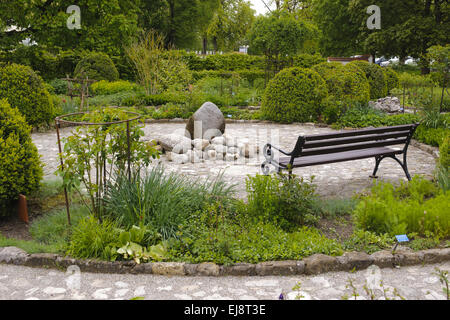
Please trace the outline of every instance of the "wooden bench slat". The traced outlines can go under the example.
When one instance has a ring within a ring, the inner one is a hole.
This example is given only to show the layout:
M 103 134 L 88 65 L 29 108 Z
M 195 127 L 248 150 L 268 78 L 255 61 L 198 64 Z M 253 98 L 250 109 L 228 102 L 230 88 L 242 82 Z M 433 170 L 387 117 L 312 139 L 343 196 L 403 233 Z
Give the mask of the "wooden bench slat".
M 406 138 L 397 138 L 395 139 L 391 139 L 379 141 L 371 142 L 367 142 L 355 143 L 346 145 L 342 145 L 327 147 L 308 149 L 303 150 L 301 153 L 301 157 L 305 156 L 330 154 L 349 151 L 354 150 L 354 151 L 364 149 L 382 147 L 390 146 L 394 145 L 405 144 L 407 140 Z
M 328 146 L 332 146 L 359 142 L 374 141 L 386 140 L 387 139 L 394 138 L 407 137 L 411 131 L 407 130 L 409 131 L 404 131 L 388 133 L 380 134 L 371 134 L 362 136 L 348 137 L 331 139 L 307 142 L 303 145 L 303 149 L 308 149 Z
M 358 136 L 362 135 L 373 134 L 400 131 L 411 130 L 412 127 L 417 126 L 417 124 L 410 125 L 405 125 L 389 127 L 374 128 L 368 129 L 354 130 L 336 133 L 332 133 L 319 135 L 315 135 L 305 136 L 305 141 L 314 141 L 346 137 Z
M 293 165 L 294 168 L 299 167 L 304 167 L 314 165 L 318 165 L 331 163 L 340 162 L 370 158 L 378 156 L 382 156 L 400 154 L 402 153 L 402 150 L 395 150 L 390 148 L 384 147 L 379 148 L 363 149 L 362 150 L 342 152 L 333 154 L 321 155 L 317 155 L 301 157 L 295 159 Z M 291 157 L 280 157 L 279 164 L 285 167 L 289 164 Z

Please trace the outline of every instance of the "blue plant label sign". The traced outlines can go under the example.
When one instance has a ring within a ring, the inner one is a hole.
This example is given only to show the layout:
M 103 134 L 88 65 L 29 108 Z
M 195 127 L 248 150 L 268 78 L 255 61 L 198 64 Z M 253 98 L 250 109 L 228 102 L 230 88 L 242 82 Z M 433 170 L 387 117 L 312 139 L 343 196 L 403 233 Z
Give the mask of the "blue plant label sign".
M 409 242 L 409 240 L 407 236 L 408 235 L 397 235 L 395 236 L 398 242 Z

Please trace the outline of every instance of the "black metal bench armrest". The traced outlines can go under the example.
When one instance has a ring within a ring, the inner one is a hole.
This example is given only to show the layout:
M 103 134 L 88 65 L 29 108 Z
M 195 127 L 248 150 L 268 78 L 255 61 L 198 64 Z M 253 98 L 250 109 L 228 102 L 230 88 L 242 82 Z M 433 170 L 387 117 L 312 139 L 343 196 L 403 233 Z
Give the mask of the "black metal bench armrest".
M 291 156 L 292 154 L 292 152 L 287 152 L 270 144 L 267 144 L 265 147 L 264 151 L 269 150 L 267 149 L 272 149 L 272 148 L 288 156 Z M 266 152 L 263 153 L 266 154 Z

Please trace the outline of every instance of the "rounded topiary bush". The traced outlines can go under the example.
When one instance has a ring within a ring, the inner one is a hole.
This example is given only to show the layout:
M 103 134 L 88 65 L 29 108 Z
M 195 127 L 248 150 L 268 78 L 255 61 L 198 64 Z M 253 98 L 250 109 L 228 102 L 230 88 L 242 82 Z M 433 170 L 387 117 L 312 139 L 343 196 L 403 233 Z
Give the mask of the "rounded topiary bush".
M 6 100 L 0 100 L 0 217 L 16 213 L 11 207 L 14 201 L 18 199 L 18 194 L 29 194 L 39 189 L 40 183 L 43 173 L 38 152 L 36 147 L 33 143 L 31 137 L 31 128 L 27 124 L 24 118 L 17 109 L 10 107 Z
M 0 99 L 7 99 L 10 106 L 18 109 L 24 116 L 29 125 L 36 127 L 45 124 L 49 124 L 53 117 L 54 111 L 53 101 L 41 77 L 36 74 L 30 67 L 14 64 L 0 66 Z
M 312 68 L 318 72 L 326 82 L 329 96 L 333 98 L 333 100 L 338 101 L 346 102 L 348 103 L 357 102 L 361 104 L 366 104 L 370 99 L 370 85 L 362 71 L 359 73 L 352 72 L 351 68 L 346 68 L 339 63 L 330 63 L 326 62 L 321 64 L 317 65 Z
M 95 80 L 100 80 L 117 81 L 119 78 L 119 74 L 113 62 L 109 57 L 109 56 L 103 53 L 98 53 L 94 52 L 89 54 L 82 59 L 77 65 L 74 72 L 74 76 L 77 78 L 87 78 Z
M 365 74 L 370 86 L 370 99 L 377 99 L 385 97 L 387 94 L 387 85 L 384 73 L 382 68 L 376 64 L 370 63 L 366 61 L 353 61 L 348 64 L 349 68 L 355 65 L 361 69 Z
M 383 68 L 383 69 L 385 76 L 387 87 L 387 94 L 390 94 L 392 89 L 399 88 L 400 86 L 400 82 L 398 74 L 391 68 Z
M 318 73 L 322 78 L 324 78 L 331 72 L 338 70 L 342 70 L 344 67 L 341 63 L 337 62 L 325 62 L 312 66 L 311 69 L 312 69 Z
M 325 82 L 318 73 L 310 69 L 294 67 L 285 69 L 280 72 L 269 82 L 264 94 L 261 109 L 262 115 L 265 119 L 284 123 L 297 122 L 306 122 L 317 119 L 320 114 L 322 102 L 328 95 Z

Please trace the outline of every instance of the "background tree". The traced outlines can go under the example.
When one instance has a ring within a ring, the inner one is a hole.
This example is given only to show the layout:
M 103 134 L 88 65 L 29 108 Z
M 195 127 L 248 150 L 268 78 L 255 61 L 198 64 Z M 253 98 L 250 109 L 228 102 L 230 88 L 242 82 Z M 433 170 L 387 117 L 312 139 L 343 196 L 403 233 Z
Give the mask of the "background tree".
M 240 44 L 247 44 L 247 36 L 255 19 L 255 12 L 248 1 L 242 0 L 220 0 L 219 7 L 209 25 L 208 33 L 212 38 L 215 51 L 221 50 L 226 51 L 236 50 Z
M 402 1 L 388 0 L 380 0 L 375 3 L 381 8 L 381 29 L 369 30 L 366 25 L 367 13 L 364 15 L 367 7 L 374 2 L 370 0 L 350 0 L 348 9 L 351 15 L 351 19 L 353 23 L 359 25 L 359 29 L 357 40 L 367 52 L 390 57 L 397 56 L 402 60 L 408 56 L 419 59 L 423 73 L 429 73 L 429 62 L 427 58 L 427 49 L 431 46 L 438 44 L 444 44 L 448 43 L 450 26 L 449 22 L 450 12 L 447 0 L 427 0 L 423 1 L 407 0 Z

